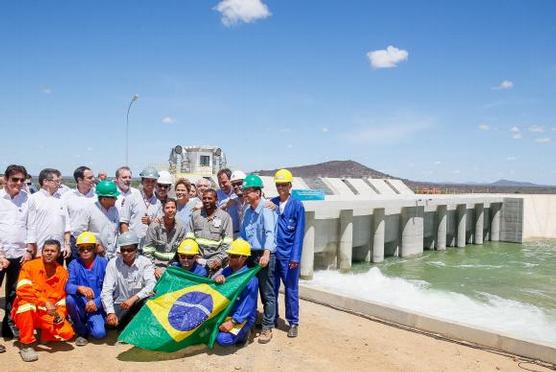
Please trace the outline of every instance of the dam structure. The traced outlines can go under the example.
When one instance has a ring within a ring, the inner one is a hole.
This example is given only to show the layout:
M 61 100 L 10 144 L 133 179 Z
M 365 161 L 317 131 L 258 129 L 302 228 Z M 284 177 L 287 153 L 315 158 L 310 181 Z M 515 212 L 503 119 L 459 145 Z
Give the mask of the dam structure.
M 468 244 L 482 244 L 485 240 L 522 243 L 523 239 L 523 199 L 511 195 L 485 194 L 460 194 L 424 195 L 416 194 L 399 179 L 349 178 L 294 178 L 293 190 L 319 189 L 325 192 L 324 200 L 304 200 L 306 215 L 305 236 L 300 270 L 302 279 L 311 279 L 315 269 L 338 269 L 344 272 L 350 271 L 353 261 L 380 263 L 388 256 L 410 257 L 422 254 L 424 250 L 444 250 L 448 247 L 464 247 Z M 270 197 L 277 195 L 272 178 L 263 176 L 265 196 Z

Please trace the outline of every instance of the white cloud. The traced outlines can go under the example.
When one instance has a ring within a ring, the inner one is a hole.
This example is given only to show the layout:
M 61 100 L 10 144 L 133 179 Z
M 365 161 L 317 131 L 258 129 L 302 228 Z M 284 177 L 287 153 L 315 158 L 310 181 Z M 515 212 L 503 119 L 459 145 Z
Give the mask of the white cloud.
M 260 0 L 221 0 L 213 9 L 221 13 L 222 17 L 221 20 L 224 25 L 229 27 L 240 22 L 250 23 L 270 16 L 271 14 L 266 5 Z
M 366 54 L 373 68 L 377 69 L 384 68 L 392 68 L 397 67 L 397 63 L 408 59 L 408 53 L 406 50 L 400 49 L 390 45 L 384 50 L 378 50 L 370 51 Z
M 175 119 L 173 117 L 169 116 L 166 116 L 161 119 L 161 121 L 162 123 L 167 124 L 171 124 L 175 123 Z
M 51 88 L 47 87 L 44 87 L 41 89 L 42 93 L 49 95 L 53 93 L 52 92 Z
M 293 144 L 288 144 L 287 147 L 289 149 L 293 148 Z
M 518 132 L 517 133 L 513 133 L 512 136 L 513 139 L 520 139 L 522 138 L 522 134 Z
M 326 128 L 322 128 L 322 132 L 325 133 L 329 132 L 329 129 L 325 127 Z
M 509 130 L 513 133 L 519 133 L 520 131 L 520 129 L 518 127 L 514 126 Z
M 437 160 L 438 161 L 434 161 L 435 166 L 436 165 L 440 165 L 441 163 L 441 161 Z
M 514 84 L 512 81 L 508 80 L 503 80 L 498 86 L 491 88 L 496 90 L 505 89 L 509 89 L 513 88 Z
M 535 142 L 541 144 L 545 144 L 551 142 L 551 138 L 547 137 L 539 137 L 541 138 L 537 138 L 536 137 Z
M 528 128 L 528 129 L 530 132 L 537 133 L 544 133 L 544 127 L 536 125 L 533 125 Z
M 521 139 L 522 137 L 521 131 L 520 130 L 517 126 L 513 126 L 510 130 L 510 131 L 512 134 L 512 138 L 515 139 Z
M 477 127 L 481 130 L 486 131 L 490 129 L 490 126 L 486 124 L 481 124 Z
M 517 160 L 517 157 L 513 156 L 510 156 L 506 157 L 507 162 L 508 161 L 512 161 Z

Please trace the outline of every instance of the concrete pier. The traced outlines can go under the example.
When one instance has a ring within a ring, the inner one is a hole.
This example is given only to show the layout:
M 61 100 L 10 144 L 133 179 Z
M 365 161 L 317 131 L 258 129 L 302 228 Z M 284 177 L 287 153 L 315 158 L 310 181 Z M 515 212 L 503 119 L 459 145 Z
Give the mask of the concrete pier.
M 372 262 L 375 263 L 381 263 L 384 259 L 384 254 L 385 232 L 385 208 L 375 208 L 373 211 L 373 239 Z
M 401 217 L 401 246 L 400 257 L 406 257 L 422 254 L 423 250 L 423 235 L 424 213 L 424 207 L 420 206 L 416 206 L 414 207 L 406 207 L 402 208 Z
M 438 205 L 436 212 L 437 217 L 436 238 L 436 250 L 446 250 L 447 222 L 447 205 Z
M 476 204 L 475 205 L 475 220 L 474 239 L 473 243 L 478 245 L 482 245 L 483 244 L 484 222 L 484 204 L 480 203 Z
M 467 209 L 467 204 L 459 204 L 456 209 L 457 211 L 457 247 L 462 248 L 466 246 L 466 231 Z
M 492 203 L 490 206 L 490 216 L 491 220 L 490 227 L 490 241 L 500 241 L 501 223 L 501 209 L 502 205 L 499 203 Z
M 300 276 L 302 279 L 311 280 L 313 277 L 314 264 L 315 244 L 315 211 L 308 211 L 305 215 L 305 230 L 303 246 L 301 259 L 300 266 Z
M 337 261 L 338 269 L 342 272 L 346 272 L 351 270 L 352 260 L 353 236 L 353 211 L 354 210 L 350 209 L 340 211 L 340 238 L 338 246 L 338 263 Z

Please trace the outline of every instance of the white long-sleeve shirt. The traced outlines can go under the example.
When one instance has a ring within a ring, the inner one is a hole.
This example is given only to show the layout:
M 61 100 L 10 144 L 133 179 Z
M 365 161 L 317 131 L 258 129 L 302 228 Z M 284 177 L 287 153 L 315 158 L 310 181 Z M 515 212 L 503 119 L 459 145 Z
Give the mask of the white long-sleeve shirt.
M 118 233 L 120 218 L 119 213 L 116 207 L 112 207 L 107 210 L 98 201 L 88 205 L 78 216 L 75 221 L 75 226 L 71 226 L 74 230 L 83 231 L 88 231 L 92 232 L 100 243 L 104 246 L 106 253 L 106 257 L 109 259 L 116 256 L 116 240 Z
M 25 191 L 21 191 L 12 199 L 8 193 L 4 190 L 0 190 L 0 256 L 8 258 L 19 258 L 25 253 L 26 245 L 28 206 L 28 202 L 29 196 Z
M 86 194 L 82 194 L 77 188 L 64 193 L 61 197 L 62 202 L 68 213 L 70 226 L 72 236 L 77 237 L 81 232 L 86 231 L 78 229 L 78 221 L 83 218 L 83 216 L 87 207 L 96 201 L 95 192 L 93 188 Z
M 125 192 L 121 189 L 118 186 L 118 190 L 120 191 L 119 197 L 118 195 L 115 205 L 119 212 L 121 214 L 123 206 L 125 205 L 127 199 L 132 195 L 139 194 L 140 196 L 140 192 L 138 189 L 131 187 Z
M 70 231 L 69 217 L 65 208 L 58 194 L 51 195 L 45 189 L 41 189 L 29 197 L 28 208 L 27 239 L 26 243 L 35 243 L 37 246 L 37 255 L 40 256 L 42 251 L 42 247 L 45 241 L 49 239 L 53 239 L 58 240 L 63 248 L 64 240 L 64 233 Z
M 142 223 L 141 220 L 147 214 L 152 221 L 162 213 L 162 205 L 154 193 L 150 198 L 144 198 L 144 193 L 141 192 L 137 194 L 134 193 L 126 199 L 121 211 L 120 218 L 120 222 L 129 224 L 129 229 L 137 234 L 138 238 L 141 239 L 145 237 L 148 225 Z

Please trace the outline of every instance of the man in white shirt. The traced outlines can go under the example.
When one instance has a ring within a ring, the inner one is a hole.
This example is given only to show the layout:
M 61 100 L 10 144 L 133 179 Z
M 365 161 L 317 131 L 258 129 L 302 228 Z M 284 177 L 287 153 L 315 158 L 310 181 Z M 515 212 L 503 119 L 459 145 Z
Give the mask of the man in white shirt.
M 147 167 L 140 173 L 142 186 L 142 189 L 139 194 L 133 194 L 127 198 L 122 208 L 120 215 L 120 232 L 123 233 L 129 231 L 135 232 L 140 241 L 139 248 L 141 251 L 148 226 L 162 213 L 162 205 L 155 195 L 154 190 L 156 184 L 159 177 L 158 171 L 152 167 Z
M 81 219 L 88 206 L 94 203 L 95 199 L 95 194 L 94 189 L 95 179 L 93 171 L 89 168 L 85 166 L 81 166 L 74 170 L 73 176 L 76 183 L 76 188 L 63 194 L 61 198 L 69 216 L 69 220 L 71 229 L 71 235 L 70 239 L 71 249 L 71 256 L 66 260 L 69 267 L 69 262 L 79 256 L 76 244 L 75 244 L 77 236 L 83 232 L 83 231 L 76 230 L 78 220 Z
M 5 276 L 6 278 L 5 295 L 5 311 L 2 323 L 2 335 L 6 338 L 17 336 L 17 331 L 10 317 L 13 302 L 16 294 L 16 285 L 21 267 L 24 262 L 31 259 L 32 255 L 26 250 L 26 245 L 25 241 L 28 210 L 28 194 L 24 190 L 25 181 L 27 176 L 27 171 L 22 165 L 9 165 L 4 173 L 5 188 L 0 191 L 0 287 L 2 283 Z
M 56 192 L 60 186 L 61 178 L 61 173 L 57 169 L 45 168 L 39 173 L 39 182 L 41 189 L 36 193 L 29 196 L 28 211 L 27 236 L 28 250 L 33 252 L 33 256 L 41 256 L 41 250 L 46 240 L 53 239 L 58 240 L 63 246 L 63 257 L 66 258 L 71 254 L 69 217 L 60 197 Z
M 122 207 L 125 203 L 126 198 L 127 198 L 133 194 L 140 194 L 139 190 L 131 186 L 132 180 L 132 172 L 130 168 L 126 166 L 121 166 L 116 170 L 115 175 L 115 181 L 118 187 L 120 194 L 118 197 L 115 206 L 121 214 Z

